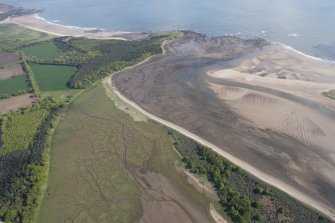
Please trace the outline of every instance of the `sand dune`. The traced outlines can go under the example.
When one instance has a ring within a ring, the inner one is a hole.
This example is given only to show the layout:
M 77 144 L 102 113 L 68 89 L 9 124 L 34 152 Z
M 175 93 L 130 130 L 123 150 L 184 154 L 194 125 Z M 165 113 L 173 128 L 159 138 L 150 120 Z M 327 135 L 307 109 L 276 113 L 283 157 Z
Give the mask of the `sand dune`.
M 319 121 L 315 112 L 306 112 L 301 106 L 297 106 L 289 102 L 276 97 L 270 96 L 252 91 L 247 91 L 246 89 L 229 87 L 223 87 L 214 84 L 210 84 L 211 88 L 216 91 L 217 95 L 228 103 L 238 112 L 252 121 L 261 128 L 268 128 L 277 130 L 292 136 L 307 144 L 317 144 L 321 141 L 326 140 L 325 145 L 327 145 L 326 135 L 331 136 L 334 130 L 330 124 L 333 121 L 326 118 Z M 332 144 L 329 140 L 328 147 Z
M 270 77 L 282 79 L 299 80 L 322 83 L 335 82 L 335 78 L 334 71 L 326 64 L 320 60 L 314 59 L 306 59 L 306 57 L 299 54 L 289 49 L 287 49 L 281 46 L 272 45 L 269 47 L 265 47 L 263 50 L 256 53 L 251 57 L 247 59 L 236 68 L 236 70 L 241 72 L 263 77 Z
M 334 139 L 335 131 L 335 101 L 329 99 L 320 94 L 326 89 L 330 89 L 335 88 L 334 73 L 335 69 L 328 65 L 315 60 L 307 60 L 300 55 L 295 54 L 290 52 L 285 49 L 280 50 L 276 47 L 264 50 L 264 55 L 259 53 L 252 56 L 233 69 L 216 70 L 208 72 L 208 76 L 213 77 L 208 79 L 208 85 L 215 93 L 218 97 L 228 104 L 238 113 L 259 127 L 265 129 L 270 129 L 284 133 L 297 139 L 306 145 L 313 145 L 317 153 L 323 153 L 330 157 L 335 157 Z M 335 178 L 331 173 L 334 168 L 335 164 L 334 160 L 324 166 L 324 161 L 315 159 L 313 163 L 317 166 L 316 170 L 321 172 L 330 181 L 335 183 Z M 290 168 L 301 171 L 305 168 L 296 165 L 290 161 Z M 293 60 L 286 59 L 292 54 Z M 301 183 L 298 178 L 294 178 L 300 185 Z M 284 60 L 285 52 L 289 53 Z M 303 61 L 305 59 L 305 62 L 294 64 L 296 62 Z M 254 72 L 262 69 L 262 73 Z M 279 74 L 285 73 L 285 78 Z M 327 109 L 327 113 L 322 111 Z

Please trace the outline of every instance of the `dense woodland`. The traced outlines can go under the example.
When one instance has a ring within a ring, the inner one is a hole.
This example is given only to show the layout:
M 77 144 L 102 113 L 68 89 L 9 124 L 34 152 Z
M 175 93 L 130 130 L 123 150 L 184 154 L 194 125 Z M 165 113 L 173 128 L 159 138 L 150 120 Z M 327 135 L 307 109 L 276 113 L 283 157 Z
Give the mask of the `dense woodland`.
M 34 57 L 27 57 L 26 60 L 28 63 L 49 64 L 74 65 L 79 69 L 68 82 L 68 86 L 72 88 L 86 88 L 93 84 L 96 81 L 107 76 L 113 72 L 121 70 L 128 66 L 133 65 L 151 56 L 162 52 L 161 45 L 164 40 L 170 36 L 166 35 L 156 35 L 143 40 L 133 41 L 111 40 L 97 40 L 82 38 L 76 38 L 62 37 L 47 41 L 37 43 L 33 43 L 26 46 L 27 47 L 39 44 L 45 44 L 51 41 L 58 47 L 62 54 L 61 58 L 49 59 L 41 59 Z
M 69 86 L 75 88 L 86 88 L 96 81 L 108 75 L 113 72 L 120 70 L 130 65 L 132 65 L 150 56 L 161 52 L 161 37 L 154 37 L 140 41 L 128 41 L 110 40 L 106 41 L 96 40 L 88 40 L 83 38 L 79 39 L 71 39 L 68 43 L 71 49 L 75 49 L 75 53 L 70 51 L 66 54 L 66 57 L 69 61 L 78 62 L 78 72 L 73 76 L 69 82 Z
M 33 222 L 42 193 L 42 186 L 46 182 L 48 162 L 46 158 L 45 149 L 46 140 L 48 136 L 49 132 L 53 125 L 54 118 L 62 105 L 52 99 L 44 99 L 33 106 L 33 107 L 21 109 L 21 110 L 4 115 L 1 119 L 1 134 L 0 147 L 1 151 L 0 156 L 0 220 L 7 223 L 14 222 Z
M 267 185 L 244 171 L 213 151 L 172 130 L 167 131 L 173 138 L 175 147 L 182 156 L 185 167 L 195 174 L 205 176 L 214 185 L 221 204 L 224 209 L 226 214 L 231 218 L 232 222 L 240 223 L 249 222 L 292 222 L 299 223 L 332 222 L 312 209 L 308 208 L 293 198 L 273 187 Z

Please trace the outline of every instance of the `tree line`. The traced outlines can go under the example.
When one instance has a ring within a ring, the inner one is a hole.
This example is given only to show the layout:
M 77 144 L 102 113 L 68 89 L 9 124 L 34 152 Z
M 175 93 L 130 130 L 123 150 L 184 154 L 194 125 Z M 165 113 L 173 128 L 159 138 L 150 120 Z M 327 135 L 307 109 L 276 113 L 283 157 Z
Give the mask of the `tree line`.
M 330 223 L 331 221 L 321 214 L 316 211 L 309 208 L 283 192 L 255 178 L 210 149 L 197 143 L 194 141 L 178 133 L 173 130 L 169 129 L 167 134 L 171 135 L 174 141 L 174 145 L 177 150 L 182 156 L 182 160 L 188 170 L 195 174 L 206 176 L 209 182 L 213 184 L 222 206 L 232 222 L 236 223 L 257 222 L 279 222 L 312 223 L 319 222 Z
M 36 216 L 36 212 L 42 195 L 42 187 L 46 182 L 48 162 L 45 152 L 46 140 L 53 125 L 53 121 L 58 114 L 61 107 L 61 104 L 49 98 L 39 102 L 31 108 L 26 108 L 26 111 L 17 112 L 13 115 L 20 117 L 24 113 L 35 112 L 41 110 L 48 110 L 47 114 L 35 132 L 33 138 L 26 149 L 14 148 L 0 155 L 0 220 L 7 223 L 14 222 L 34 222 Z M 1 134 L 7 134 L 7 130 L 6 130 Z

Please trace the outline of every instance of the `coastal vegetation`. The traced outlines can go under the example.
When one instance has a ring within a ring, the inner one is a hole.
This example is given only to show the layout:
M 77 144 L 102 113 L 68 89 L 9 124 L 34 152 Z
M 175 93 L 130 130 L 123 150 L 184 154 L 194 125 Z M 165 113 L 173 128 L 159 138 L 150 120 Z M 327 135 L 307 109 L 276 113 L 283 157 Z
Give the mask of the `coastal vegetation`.
M 17 52 L 22 46 L 36 42 L 38 42 L 46 40 L 51 38 L 52 37 L 48 34 L 28 29 L 17 25 L 11 24 L 0 24 L 0 52 Z
M 323 96 L 324 94 L 325 96 L 335 100 L 335 89 L 333 89 L 326 92 L 323 92 Z
M 90 86 L 96 81 L 107 76 L 111 73 L 125 68 L 125 67 L 133 65 L 151 56 L 162 52 L 161 45 L 164 40 L 172 38 L 178 34 L 172 33 L 170 34 L 156 34 L 144 39 L 136 41 L 108 40 L 98 40 L 83 38 L 62 37 L 56 38 L 46 41 L 30 44 L 22 48 L 26 68 L 28 71 L 35 80 L 31 80 L 34 89 L 35 91 L 34 82 L 36 82 L 40 91 L 47 92 L 46 96 L 52 96 L 51 91 L 60 91 L 69 90 L 69 88 L 80 89 L 86 88 Z M 30 66 L 31 72 L 29 70 Z
M 193 173 L 201 176 L 205 176 L 214 186 L 222 206 L 232 222 L 240 223 L 245 222 L 290 222 L 298 223 L 331 222 L 327 218 L 297 201 L 293 198 L 275 188 L 266 184 L 242 170 L 227 160 L 210 149 L 205 147 L 182 135 L 172 130 L 168 130 L 168 134 L 172 136 L 175 147 L 182 156 L 186 168 Z
M 164 40 L 170 36 L 166 35 L 162 35 L 160 36 L 153 36 L 143 40 L 137 41 L 106 40 L 90 40 L 83 38 L 72 39 L 68 41 L 69 49 L 74 49 L 74 52 L 67 52 L 65 57 L 71 61 L 78 63 L 78 72 L 70 79 L 69 86 L 76 88 L 86 88 L 96 81 L 107 76 L 111 73 L 125 68 L 125 67 L 133 65 L 151 56 L 162 52 L 161 45 Z
M 0 17 L 0 21 L 7 19 L 8 17 L 15 16 L 20 16 L 27 15 L 38 12 L 37 10 L 33 10 L 27 9 L 21 7 L 17 7 L 5 4 L 0 3 L 0 11 L 1 9 Z
M 116 108 L 113 103 L 108 97 L 102 85 L 99 83 L 83 93 L 69 106 L 65 117 L 56 130 L 51 153 L 51 165 L 48 186 L 38 217 L 38 222 L 61 222 L 65 221 L 84 222 L 133 222 L 143 218 L 156 219 L 160 220 L 168 208 L 174 214 L 169 216 L 170 222 L 177 222 L 178 217 L 185 219 L 185 215 L 193 217 L 192 222 L 213 222 L 208 212 L 209 200 L 205 195 L 198 192 L 187 180 L 186 176 L 175 168 L 176 162 L 181 162 L 179 157 L 172 147 L 171 141 L 162 128 L 151 122 L 134 121 L 129 115 Z M 188 214 L 184 213 L 186 208 Z

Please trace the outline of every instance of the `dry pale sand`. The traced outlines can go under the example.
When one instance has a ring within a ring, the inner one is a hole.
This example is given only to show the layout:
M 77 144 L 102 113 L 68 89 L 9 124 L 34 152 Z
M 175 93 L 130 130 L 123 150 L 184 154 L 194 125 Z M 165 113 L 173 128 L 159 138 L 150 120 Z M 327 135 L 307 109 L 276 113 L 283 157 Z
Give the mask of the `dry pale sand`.
M 216 92 L 217 96 L 232 106 L 236 111 L 252 121 L 259 127 L 277 130 L 295 137 L 304 143 L 318 145 L 325 149 L 331 157 L 335 157 L 334 141 L 335 130 L 334 126 L 335 122 L 335 101 L 322 95 L 322 92 L 335 88 L 335 68 L 320 61 L 308 58 L 284 48 L 271 46 L 260 53 L 252 56 L 241 63 L 241 65 L 235 68 L 209 72 L 209 76 L 224 80 L 226 80 L 245 84 L 243 85 L 228 86 L 209 82 L 209 86 Z M 322 113 L 319 108 L 309 105 L 311 103 L 329 108 L 327 114 Z M 283 96 L 281 92 L 295 96 L 299 99 L 292 98 L 289 96 Z M 335 182 L 334 176 L 331 176 L 333 182 Z M 276 91 L 272 93 L 272 88 Z
M 4 114 L 12 110 L 16 110 L 22 107 L 25 107 L 31 105 L 36 99 L 33 94 L 25 94 L 23 95 L 17 96 L 6 99 L 0 100 L 0 113 Z
M 10 23 L 19 25 L 27 28 L 46 33 L 57 36 L 68 36 L 81 37 L 85 37 L 93 39 L 114 39 L 125 40 L 130 39 L 127 37 L 128 33 L 120 32 L 109 32 L 103 31 L 93 32 L 98 30 L 90 29 L 86 29 L 77 27 L 65 26 L 54 23 L 52 23 L 40 18 L 37 14 L 28 15 L 8 18 L 0 23 L 6 24 Z M 130 36 L 133 34 L 129 34 Z
M 217 223 L 227 223 L 229 222 L 225 220 L 216 210 L 213 204 L 211 204 L 210 207 L 210 212 L 212 216 L 215 220 Z
M 297 183 L 307 188 L 311 186 L 307 182 L 298 176 L 306 175 L 305 167 L 311 167 L 335 186 L 335 127 L 335 101 L 322 95 L 323 92 L 329 89 L 335 89 L 335 68 L 318 60 L 306 57 L 297 53 L 281 47 L 272 46 L 247 58 L 238 66 L 232 69 L 217 70 L 208 72 L 207 84 L 224 103 L 228 104 L 238 113 L 259 127 L 265 129 L 270 129 L 284 133 L 293 137 L 304 143 L 308 149 L 314 148 L 313 153 L 320 156 L 313 159 L 306 159 L 298 164 L 292 161 L 292 157 L 285 153 L 281 154 L 282 158 L 287 160 L 289 167 L 298 174 L 292 177 Z

